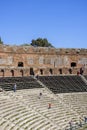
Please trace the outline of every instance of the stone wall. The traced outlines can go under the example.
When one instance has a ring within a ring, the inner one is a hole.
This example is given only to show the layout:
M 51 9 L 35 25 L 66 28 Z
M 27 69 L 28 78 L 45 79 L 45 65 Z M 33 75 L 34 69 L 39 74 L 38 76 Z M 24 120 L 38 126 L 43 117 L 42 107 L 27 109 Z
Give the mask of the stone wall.
M 41 47 L 23 46 L 6 46 L 0 45 L 0 76 L 24 76 L 35 75 L 39 74 L 40 75 L 50 75 L 67 74 L 77 74 L 77 71 L 81 71 L 80 70 L 81 67 L 84 71 L 84 74 L 86 74 L 87 70 L 87 49 L 76 49 L 70 48 L 72 49 L 59 48 L 57 49 L 49 47 Z

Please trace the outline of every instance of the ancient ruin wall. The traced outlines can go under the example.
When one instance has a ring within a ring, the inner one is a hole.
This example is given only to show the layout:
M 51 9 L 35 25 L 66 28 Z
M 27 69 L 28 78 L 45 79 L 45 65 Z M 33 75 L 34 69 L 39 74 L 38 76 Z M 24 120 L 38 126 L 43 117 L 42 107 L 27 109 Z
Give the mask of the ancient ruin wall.
M 87 49 L 71 49 L 57 48 L 59 49 L 48 47 L 41 47 L 23 46 L 10 46 L 0 45 L 0 76 L 26 76 L 34 74 L 45 75 L 50 75 L 67 74 L 76 74 L 80 69 L 81 67 L 84 71 L 84 73 L 86 73 L 87 63 Z

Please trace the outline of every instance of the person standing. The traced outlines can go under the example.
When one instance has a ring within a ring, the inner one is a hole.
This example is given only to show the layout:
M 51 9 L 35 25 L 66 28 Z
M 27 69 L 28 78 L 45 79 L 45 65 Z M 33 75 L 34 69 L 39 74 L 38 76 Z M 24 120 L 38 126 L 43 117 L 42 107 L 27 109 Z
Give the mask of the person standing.
M 87 121 L 87 117 L 84 117 L 85 124 Z
M 48 104 L 48 109 L 52 108 L 51 107 L 51 103 Z
M 14 92 L 16 92 L 16 88 L 17 86 L 15 82 L 14 88 Z

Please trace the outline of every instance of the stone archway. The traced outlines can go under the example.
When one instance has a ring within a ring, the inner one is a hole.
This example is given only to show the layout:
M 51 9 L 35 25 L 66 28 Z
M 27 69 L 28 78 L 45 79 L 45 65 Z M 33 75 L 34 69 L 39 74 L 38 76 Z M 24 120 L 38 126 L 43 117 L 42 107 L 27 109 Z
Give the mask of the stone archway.
M 5 71 L 4 73 L 4 69 L 1 69 L 2 77 L 4 77 Z
M 69 74 L 72 74 L 72 70 L 73 69 L 69 68 Z
M 20 70 L 21 76 L 24 76 L 24 73 L 22 69 Z
M 40 74 L 43 75 L 43 69 L 40 69 Z
M 34 72 L 33 68 L 30 68 L 30 75 L 33 75 L 34 77 Z
M 14 70 L 11 70 L 12 78 L 14 75 Z
M 49 70 L 50 74 L 53 74 L 53 70 L 50 68 Z
M 62 73 L 62 69 L 60 67 L 59 72 L 61 75 Z

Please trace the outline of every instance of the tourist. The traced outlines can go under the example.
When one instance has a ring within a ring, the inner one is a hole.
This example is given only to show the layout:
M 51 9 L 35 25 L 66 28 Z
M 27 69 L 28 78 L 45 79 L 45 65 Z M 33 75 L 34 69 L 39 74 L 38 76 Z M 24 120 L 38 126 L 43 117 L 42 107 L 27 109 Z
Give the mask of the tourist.
M 41 98 L 42 94 L 41 91 L 39 95 L 40 95 Z
M 79 126 L 82 127 L 82 120 L 80 116 Z
M 16 92 L 16 88 L 17 86 L 15 82 L 14 88 L 14 92 Z
M 42 94 L 40 91 L 39 96 L 39 100 L 41 98 Z
M 84 117 L 85 124 L 87 121 L 87 117 Z
M 51 103 L 48 104 L 48 109 L 52 108 L 51 107 Z
M 69 123 L 70 127 L 70 130 L 72 130 L 72 119 Z

